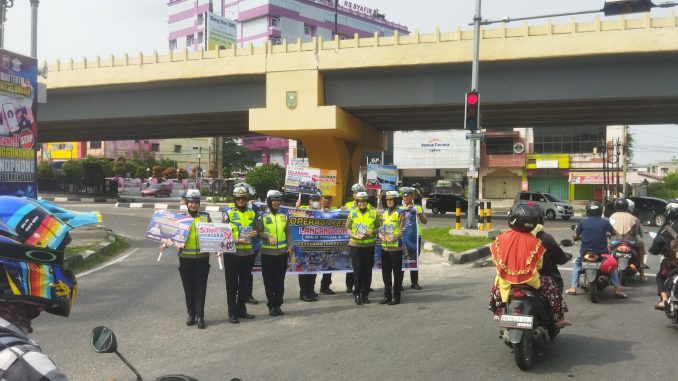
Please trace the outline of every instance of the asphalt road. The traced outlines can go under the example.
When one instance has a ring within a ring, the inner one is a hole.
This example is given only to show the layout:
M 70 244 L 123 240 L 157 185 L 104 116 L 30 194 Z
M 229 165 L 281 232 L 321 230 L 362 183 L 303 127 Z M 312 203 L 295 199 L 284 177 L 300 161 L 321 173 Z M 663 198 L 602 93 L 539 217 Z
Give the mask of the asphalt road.
M 157 263 L 157 244 L 142 239 L 152 210 L 117 209 L 107 205 L 67 204 L 73 210 L 101 210 L 105 225 L 133 239 L 132 245 L 119 262 L 79 278 L 79 300 L 68 319 L 45 314 L 34 321 L 34 336 L 71 380 L 91 381 L 108 379 L 131 380 L 135 377 L 114 354 L 94 354 L 89 345 L 90 330 L 99 325 L 109 326 L 117 333 L 120 352 L 148 379 L 171 373 L 185 373 L 202 380 L 227 380 L 235 376 L 245 380 L 308 380 L 312 379 L 335 380 L 357 379 L 374 380 L 485 380 L 489 379 L 528 380 L 601 379 L 605 380 L 674 379 L 672 347 L 678 338 L 678 330 L 662 314 L 651 309 L 656 299 L 654 277 L 643 285 L 635 278 L 627 289 L 630 299 L 614 299 L 611 289 L 606 289 L 598 304 L 592 304 L 583 296 L 566 296 L 570 311 L 566 317 L 575 324 L 563 330 L 553 345 L 540 356 L 532 370 L 525 372 L 518 369 L 509 348 L 501 342 L 486 303 L 495 268 L 486 262 L 453 266 L 433 254 L 423 254 L 420 276 L 422 291 L 407 289 L 400 306 L 383 306 L 376 303 L 382 291 L 380 273 L 373 274 L 373 304 L 357 307 L 344 292 L 344 275 L 334 275 L 333 290 L 341 292 L 314 303 L 299 302 L 297 277 L 288 277 L 286 282 L 285 317 L 269 317 L 264 303 L 247 308 L 258 318 L 235 325 L 227 323 L 223 273 L 213 259 L 208 288 L 206 314 L 207 330 L 184 326 L 185 312 L 176 256 L 168 253 Z M 559 239 L 571 236 L 568 222 L 547 222 L 547 228 Z M 255 276 L 254 295 L 261 301 L 265 299 L 261 276 Z M 431 225 L 445 224 L 446 216 L 431 217 Z M 659 265 L 655 257 L 648 262 L 655 272 Z M 569 279 L 569 264 L 562 267 L 564 278 Z M 498 219 L 495 227 L 505 226 L 507 221 Z M 406 273 L 404 285 L 409 286 L 409 278 Z

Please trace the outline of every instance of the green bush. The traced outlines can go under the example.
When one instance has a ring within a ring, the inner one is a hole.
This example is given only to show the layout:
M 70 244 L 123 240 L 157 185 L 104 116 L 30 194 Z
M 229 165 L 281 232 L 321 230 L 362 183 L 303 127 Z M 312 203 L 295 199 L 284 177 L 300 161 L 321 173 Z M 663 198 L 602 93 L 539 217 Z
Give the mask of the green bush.
M 664 199 L 669 199 L 678 198 L 678 172 L 676 172 L 665 176 L 662 182 L 653 183 L 649 184 L 648 195 L 652 197 L 656 197 Z
M 43 178 L 54 178 L 55 174 L 53 170 L 50 162 L 46 161 L 41 161 L 38 166 L 38 177 Z
M 102 165 L 99 160 L 92 158 L 88 157 L 88 158 L 81 160 L 81 165 L 83 174 L 82 177 L 82 183 L 86 186 L 97 186 L 103 183 L 105 176 L 104 170 Z
M 75 160 L 68 160 L 63 164 L 62 168 L 62 172 L 64 176 L 66 183 L 71 184 L 78 184 L 82 182 L 83 175 L 83 171 L 82 162 Z
M 245 181 L 253 187 L 254 187 L 257 193 L 257 197 L 264 199 L 268 190 L 280 190 L 284 187 L 285 173 L 285 169 L 277 164 L 265 164 L 257 168 L 251 170 L 247 173 Z

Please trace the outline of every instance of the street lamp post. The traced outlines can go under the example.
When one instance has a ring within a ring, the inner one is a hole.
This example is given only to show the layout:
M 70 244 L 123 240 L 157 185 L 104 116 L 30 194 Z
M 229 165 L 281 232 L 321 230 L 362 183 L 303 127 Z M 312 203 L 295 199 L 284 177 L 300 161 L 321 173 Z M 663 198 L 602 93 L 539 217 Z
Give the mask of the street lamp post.
M 14 0 L 0 0 L 0 48 L 4 48 L 4 32 L 6 17 L 6 10 L 14 6 Z
M 31 56 L 37 59 L 37 39 L 38 17 L 38 12 L 39 0 L 30 0 L 32 17 L 31 20 Z
M 201 156 L 202 146 L 198 147 L 193 147 L 194 151 L 195 149 L 199 150 L 198 159 L 198 170 L 196 174 L 196 179 L 198 180 L 200 179 L 202 170 L 201 165 Z

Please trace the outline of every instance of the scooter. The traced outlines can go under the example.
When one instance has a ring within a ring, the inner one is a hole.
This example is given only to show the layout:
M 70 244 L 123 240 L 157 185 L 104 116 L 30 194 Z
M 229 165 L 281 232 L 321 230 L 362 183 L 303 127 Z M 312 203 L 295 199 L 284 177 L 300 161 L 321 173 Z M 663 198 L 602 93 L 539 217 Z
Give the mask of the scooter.
M 678 269 L 673 269 L 669 274 L 666 281 L 665 280 L 665 285 L 671 289 L 668 302 L 666 305 L 664 310 L 667 317 L 674 323 L 678 324 Z
M 143 381 L 143 379 L 139 373 L 117 350 L 117 342 L 115 334 L 111 329 L 103 326 L 98 326 L 92 330 L 91 337 L 91 346 L 94 351 L 98 353 L 115 353 L 132 371 L 137 376 L 136 381 Z M 158 377 L 153 381 L 200 381 L 192 377 L 184 375 L 167 375 Z M 241 381 L 237 377 L 230 381 Z
M 639 257 L 636 251 L 632 246 L 633 242 L 624 240 L 620 240 L 618 241 L 612 241 L 612 254 L 618 262 L 618 267 L 620 282 L 621 286 L 626 286 L 628 283 L 628 279 L 634 276 L 638 271 L 640 267 L 640 262 Z
M 603 263 L 608 260 L 616 262 L 616 258 L 593 251 L 587 251 L 582 254 L 582 262 L 579 285 L 587 292 L 592 303 L 597 303 L 599 298 L 599 293 L 611 285 L 610 278 L 611 271 L 617 271 L 617 264 L 603 267 Z M 576 231 L 576 225 L 572 225 L 571 229 Z
M 505 313 L 501 315 L 498 325 L 501 329 L 501 337 L 504 343 L 513 350 L 515 362 L 522 371 L 532 367 L 535 355 L 534 348 L 544 349 L 550 346 L 560 330 L 552 319 L 548 304 L 544 298 L 538 290 L 526 285 L 512 285 Z M 561 240 L 561 246 L 573 246 L 572 240 Z

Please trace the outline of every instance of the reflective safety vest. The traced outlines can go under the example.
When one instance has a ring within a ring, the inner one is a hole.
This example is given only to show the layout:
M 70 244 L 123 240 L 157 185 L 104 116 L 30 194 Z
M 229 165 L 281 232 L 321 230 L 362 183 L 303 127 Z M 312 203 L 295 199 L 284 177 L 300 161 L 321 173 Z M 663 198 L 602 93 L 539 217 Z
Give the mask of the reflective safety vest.
M 350 216 L 352 221 L 351 232 L 354 234 L 358 234 L 357 226 L 361 224 L 365 225 L 368 231 L 370 230 L 374 230 L 376 224 L 377 214 L 375 210 L 371 209 L 367 209 L 364 213 L 359 210 L 361 209 L 355 209 L 351 211 Z M 377 239 L 374 236 L 358 240 L 350 236 L 350 241 L 355 243 L 366 244 L 370 244 L 375 242 Z
M 286 227 L 287 225 L 287 215 L 283 213 L 279 212 L 275 214 L 269 213 L 265 214 L 262 218 L 263 229 L 266 234 L 275 238 L 276 244 L 272 245 L 269 242 L 267 238 L 262 240 L 262 249 L 282 249 L 287 247 Z
M 344 206 L 345 209 L 350 211 L 357 208 L 357 202 L 355 201 L 348 201 Z M 372 209 L 372 207 L 370 203 L 368 201 L 367 205 L 367 209 Z
M 387 209 L 383 212 L 382 219 L 382 226 L 389 225 L 393 225 L 393 235 L 396 236 L 400 233 L 400 221 L 399 223 L 400 214 L 398 209 L 394 207 L 394 211 L 390 213 Z M 393 242 L 389 242 L 381 241 L 381 247 L 400 247 L 400 240 Z
M 196 255 L 200 253 L 200 249 L 197 231 L 196 224 L 198 222 L 211 222 L 210 215 L 204 212 L 199 212 L 197 216 L 193 218 L 191 227 L 189 233 L 181 253 L 185 255 Z
M 252 209 L 248 209 L 242 213 L 238 208 L 228 209 L 227 213 L 230 223 L 236 227 L 233 228 L 237 230 L 240 234 L 240 230 L 244 228 L 250 228 L 250 231 L 254 231 L 254 222 L 256 218 L 256 214 Z M 236 244 L 236 249 L 252 249 L 253 247 L 251 242 L 247 244 Z

